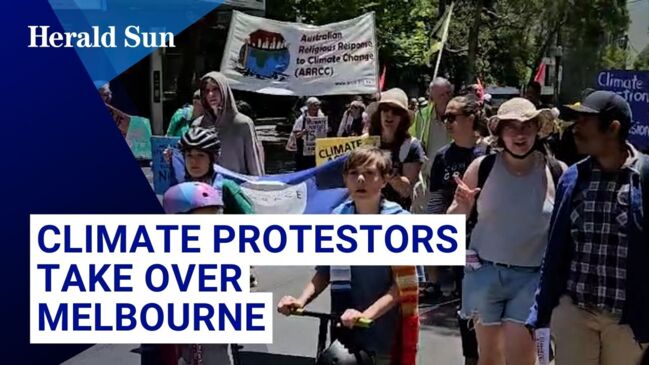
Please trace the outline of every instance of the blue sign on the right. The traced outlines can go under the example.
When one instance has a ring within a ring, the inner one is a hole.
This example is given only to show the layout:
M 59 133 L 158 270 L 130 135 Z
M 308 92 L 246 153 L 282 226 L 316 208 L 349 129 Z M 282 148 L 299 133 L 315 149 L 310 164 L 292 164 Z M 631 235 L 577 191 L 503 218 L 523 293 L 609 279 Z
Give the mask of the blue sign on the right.
M 597 88 L 601 90 L 606 90 L 613 91 L 625 98 L 630 105 L 632 111 L 633 123 L 629 135 L 629 141 L 637 148 L 646 152 L 649 148 L 649 71 L 606 70 L 599 73 L 597 79 Z

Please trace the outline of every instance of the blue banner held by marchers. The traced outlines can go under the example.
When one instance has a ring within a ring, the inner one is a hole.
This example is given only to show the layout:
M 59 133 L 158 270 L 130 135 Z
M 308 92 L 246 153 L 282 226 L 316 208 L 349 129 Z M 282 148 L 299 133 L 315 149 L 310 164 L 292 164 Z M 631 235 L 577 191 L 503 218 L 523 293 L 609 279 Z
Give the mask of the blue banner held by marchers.
M 649 151 L 649 71 L 613 70 L 604 70 L 598 74 L 596 82 L 597 88 L 601 90 L 607 90 L 615 92 L 625 98 L 629 104 L 632 110 L 633 122 L 629 134 L 629 141 L 637 148 L 645 152 Z
M 260 176 L 251 176 L 238 174 L 215 164 L 215 170 L 218 174 L 217 181 L 213 184 L 219 188 L 223 178 L 236 182 L 250 201 L 256 214 L 330 214 L 333 209 L 345 201 L 349 197 L 342 178 L 342 168 L 347 156 L 343 156 L 316 167 L 302 171 L 283 174 Z M 173 167 L 174 180 L 181 183 L 184 179 L 184 163 L 182 155 L 178 150 L 174 149 L 172 161 Z

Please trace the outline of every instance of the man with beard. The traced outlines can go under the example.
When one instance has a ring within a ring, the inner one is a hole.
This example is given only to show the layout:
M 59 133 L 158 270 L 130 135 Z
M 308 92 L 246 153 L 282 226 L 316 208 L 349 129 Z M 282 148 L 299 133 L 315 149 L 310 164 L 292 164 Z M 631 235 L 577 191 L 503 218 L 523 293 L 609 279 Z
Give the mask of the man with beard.
M 649 234 L 649 158 L 635 150 L 627 141 L 632 119 L 629 105 L 621 96 L 609 91 L 595 91 L 584 98 L 582 102 L 563 108 L 562 119 L 575 120 L 574 133 L 577 150 L 588 157 L 569 168 L 562 177 L 556 193 L 557 198 L 550 224 L 550 234 L 535 304 L 527 321 L 529 328 L 551 328 L 556 346 L 556 365 L 637 364 L 649 342 L 649 281 Z

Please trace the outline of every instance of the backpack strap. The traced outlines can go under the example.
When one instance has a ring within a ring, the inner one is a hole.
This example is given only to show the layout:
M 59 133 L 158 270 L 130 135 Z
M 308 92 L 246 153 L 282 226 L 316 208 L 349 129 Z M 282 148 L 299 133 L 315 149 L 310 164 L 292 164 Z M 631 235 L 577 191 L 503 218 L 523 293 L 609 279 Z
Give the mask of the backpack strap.
M 484 158 L 480 163 L 478 171 L 478 183 L 477 187 L 481 189 L 483 188 L 490 173 L 495 163 L 497 154 L 487 154 Z M 477 208 L 477 203 L 480 192 L 476 196 L 476 200 L 471 211 L 467 220 L 466 226 L 467 238 L 467 249 L 470 242 L 468 239 L 472 230 L 477 222 L 478 215 Z
M 410 137 L 405 140 L 400 147 L 399 152 L 399 160 L 402 164 L 405 161 L 409 153 L 411 145 L 412 145 L 413 141 L 415 138 L 414 137 Z
M 477 187 L 481 189 L 483 188 L 490 173 L 495 163 L 497 154 L 490 154 L 485 156 L 485 158 L 481 161 L 478 172 L 478 183 Z M 475 209 L 475 204 L 474 207 Z
M 556 190 L 557 186 L 558 188 L 558 183 L 560 178 L 563 173 L 563 170 L 561 165 L 558 160 L 554 157 L 550 156 L 546 156 L 546 164 L 550 171 L 553 181 Z

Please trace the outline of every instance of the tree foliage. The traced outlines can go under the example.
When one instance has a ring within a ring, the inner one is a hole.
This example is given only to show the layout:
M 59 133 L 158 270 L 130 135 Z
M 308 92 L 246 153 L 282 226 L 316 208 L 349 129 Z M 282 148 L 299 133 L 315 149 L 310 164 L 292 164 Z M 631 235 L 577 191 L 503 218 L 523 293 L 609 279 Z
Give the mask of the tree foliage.
M 626 53 L 618 41 L 627 31 L 629 20 L 625 0 L 456 0 L 447 42 L 439 74 L 448 76 L 458 84 L 479 78 L 490 84 L 518 86 L 528 81 L 544 56 L 548 56 L 556 45 L 558 37 L 564 50 L 565 61 L 564 72 L 571 71 L 580 84 L 599 68 L 625 65 Z M 377 36 L 380 49 L 380 63 L 388 66 L 388 82 L 395 83 L 413 82 L 423 84 L 430 79 L 434 67 L 428 67 L 426 56 L 430 43 L 431 30 L 439 19 L 442 9 L 450 4 L 450 0 L 267 0 L 267 18 L 294 21 L 299 17 L 303 23 L 325 24 L 355 17 L 369 11 L 376 12 Z M 474 56 L 469 59 L 469 48 L 474 43 Z M 473 26 L 477 27 L 477 32 L 470 32 Z
M 634 63 L 634 69 L 637 70 L 645 70 L 649 71 L 649 45 L 648 45 L 639 53 Z

